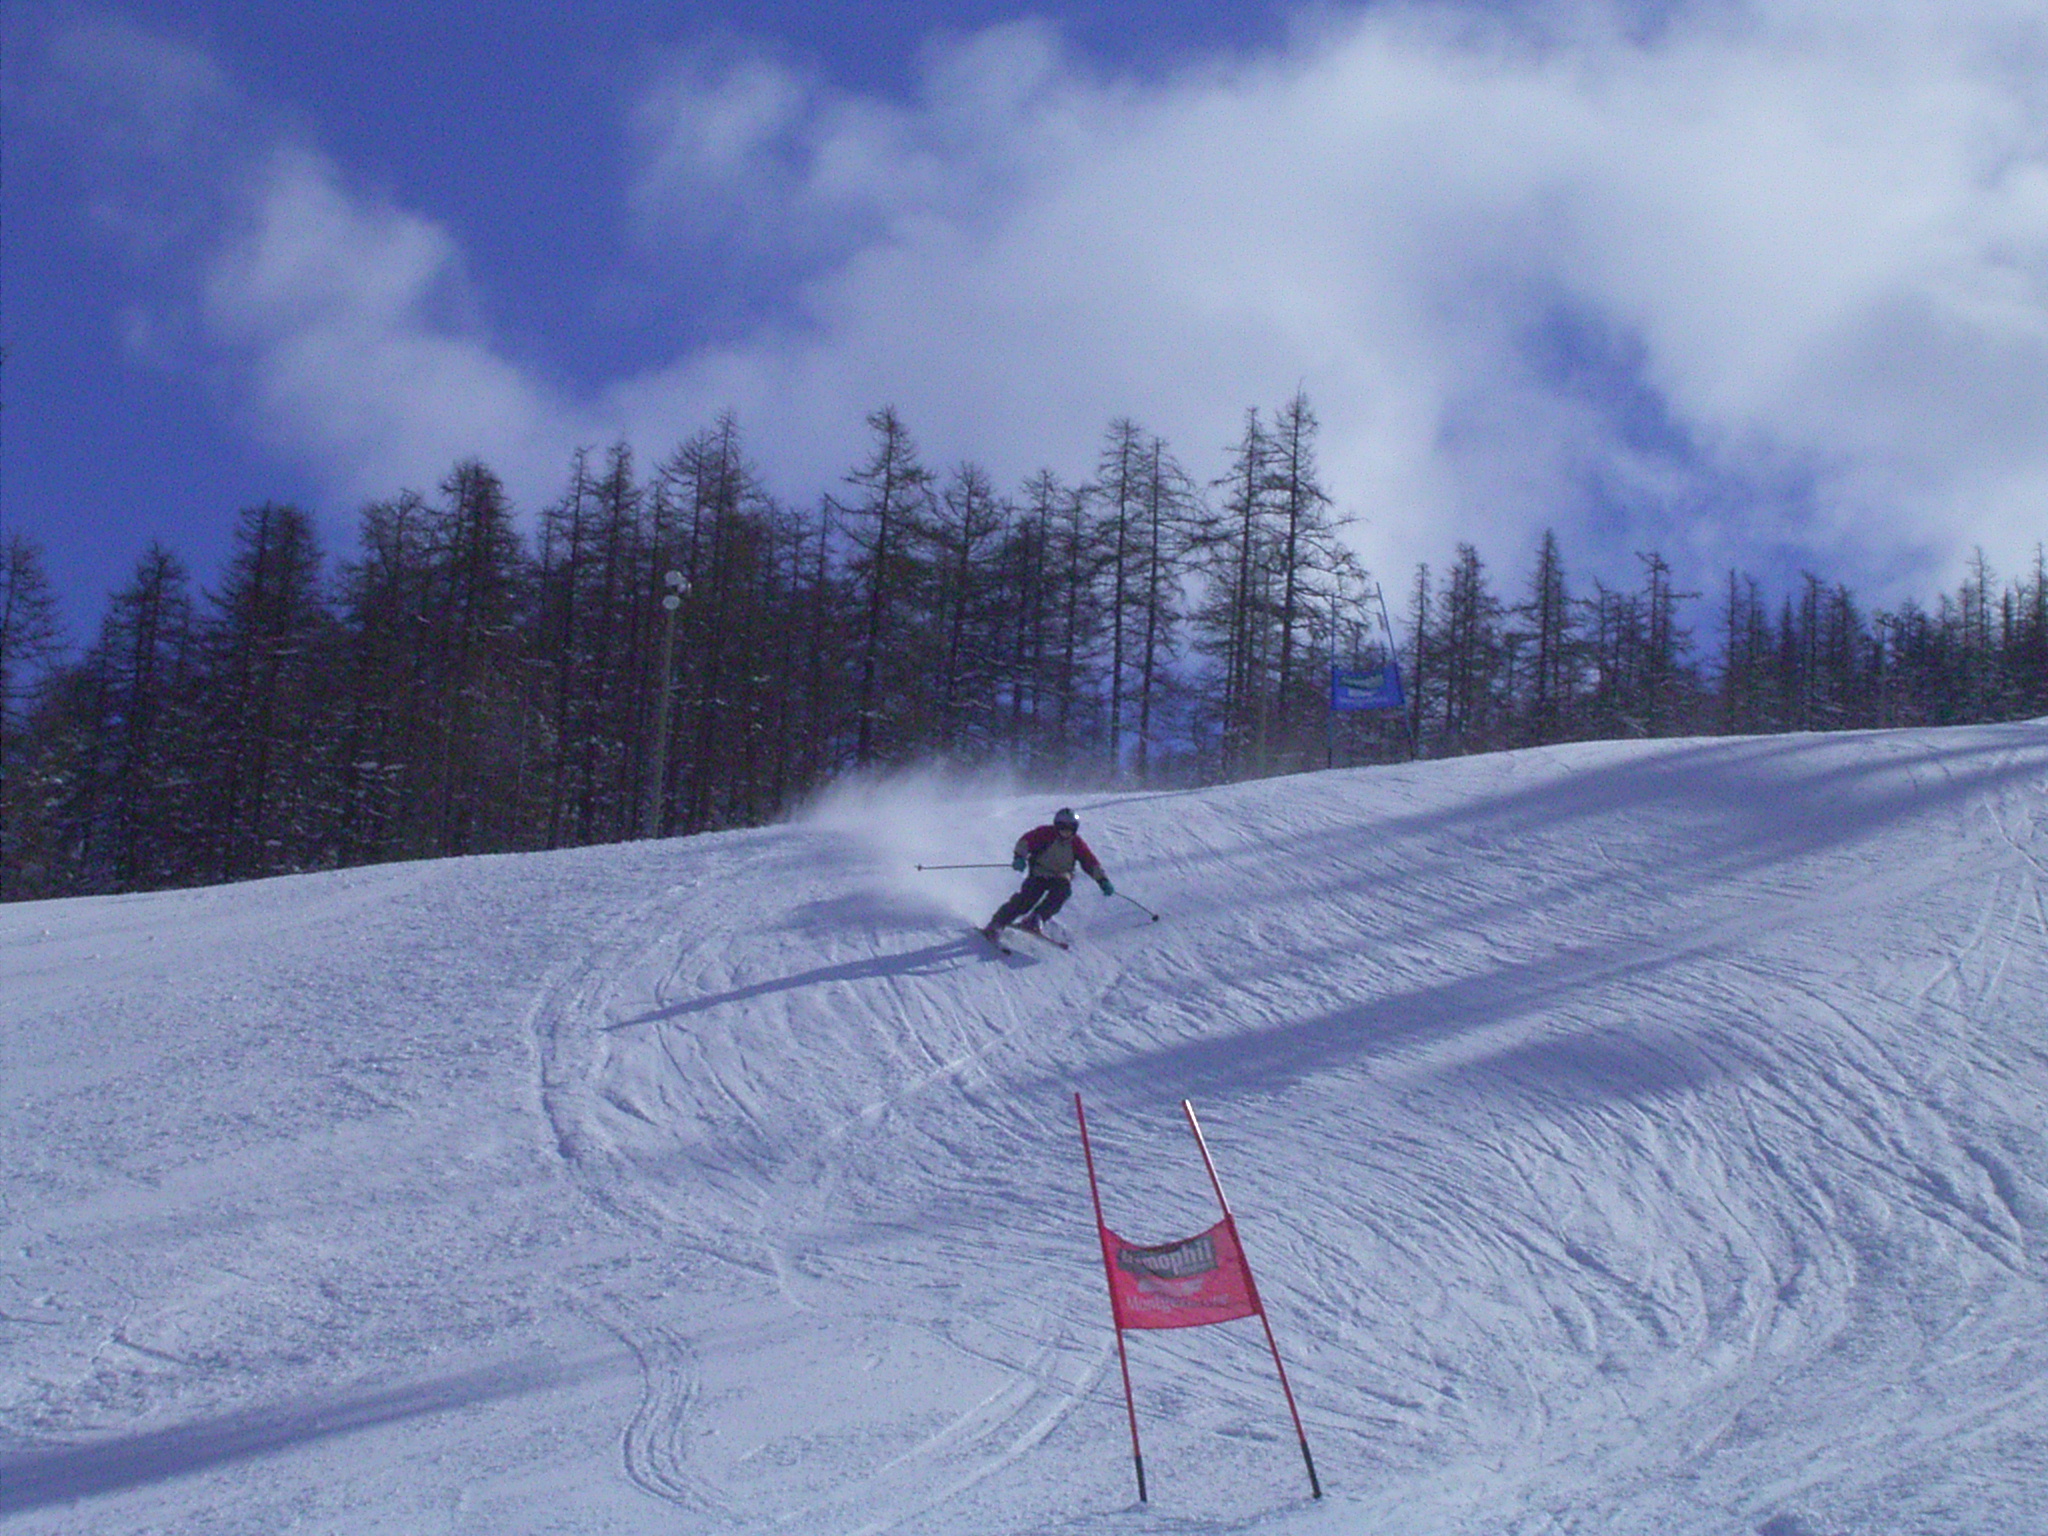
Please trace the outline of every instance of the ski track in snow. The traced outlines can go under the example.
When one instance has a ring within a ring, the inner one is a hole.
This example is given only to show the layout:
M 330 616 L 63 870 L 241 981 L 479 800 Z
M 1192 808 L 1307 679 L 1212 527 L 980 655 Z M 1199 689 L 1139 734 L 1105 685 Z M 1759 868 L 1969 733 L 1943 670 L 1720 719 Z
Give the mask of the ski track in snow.
M 954 1500 L 1040 1443 L 1099 1382 L 1109 1349 L 1034 1305 L 998 1317 L 838 1315 L 846 1284 L 875 1274 L 881 1294 L 900 1260 L 835 1262 L 824 1297 L 809 1234 L 833 1223 L 850 1200 L 846 1169 L 873 1157 L 859 1149 L 933 1095 L 955 1094 L 987 1116 L 1001 1113 L 988 1064 L 1044 1015 L 1011 996 L 1017 986 L 1063 993 L 1063 1012 L 1092 1010 L 1104 989 L 1099 974 L 998 966 L 972 935 L 930 939 L 944 912 L 909 917 L 896 949 L 868 911 L 843 911 L 846 879 L 885 879 L 871 851 L 830 832 L 787 836 L 775 885 L 782 907 L 737 911 L 695 906 L 638 953 L 600 955 L 540 1024 L 550 1077 L 582 1090 L 549 1098 L 559 1146 L 599 1201 L 632 1211 L 651 1235 L 716 1259 L 756 1292 L 730 1310 L 778 1309 L 775 1323 L 740 1322 L 741 1356 L 788 1348 L 794 1332 L 810 1358 L 845 1351 L 838 1368 L 857 1379 L 898 1357 L 925 1371 L 941 1360 L 976 1384 L 950 1416 L 911 1419 L 893 1438 L 864 1423 L 737 1446 L 728 1461 L 691 1438 L 705 1367 L 659 1317 L 635 1317 L 616 1324 L 645 1366 L 646 1396 L 624 1442 L 626 1474 L 651 1494 L 734 1521 L 766 1504 L 765 1524 L 803 1529 L 899 1504 L 906 1511 L 853 1527 L 886 1531 L 925 1506 Z M 998 983 L 990 1007 L 973 1021 L 921 983 L 965 980 Z M 788 1094 L 768 1078 L 793 1069 L 838 1084 L 838 1095 Z M 699 1185 L 652 1172 L 682 1155 L 724 1171 Z M 765 1075 L 747 1050 L 766 1037 L 780 1042 Z M 679 1125 L 711 1142 L 711 1151 L 678 1145 Z M 747 879 L 761 879 L 758 844 L 750 845 Z M 809 994 L 830 991 L 835 1005 L 821 1013 Z M 699 1462 L 718 1470 L 685 1476 L 672 1469 Z M 977 1145 L 945 1149 L 971 1161 Z M 808 1000 L 793 1018 L 789 998 Z
M 1009 874 L 912 870 L 994 850 L 1060 800 L 916 779 L 844 793 L 797 825 L 653 846 L 371 870 L 208 892 L 0 908 L 0 1053 L 8 1100 L 0 1256 L 0 1524 L 35 1531 L 345 1530 L 1025 1533 L 1109 1530 L 1478 1533 L 2048 1531 L 2048 723 L 1967 730 L 1578 746 L 1169 793 L 1069 796 L 1118 881 L 1165 920 L 1080 885 L 1063 920 L 1077 945 L 1000 957 L 968 932 L 1009 888 Z M 1314 1506 L 1255 1325 L 1129 1336 L 1153 1504 L 1135 1513 L 1123 1405 L 1071 1112 L 1086 1094 L 1111 1226 L 1153 1242 L 1208 1226 L 1214 1202 L 1176 1106 L 1196 1101 L 1265 1294 L 1330 1498 Z

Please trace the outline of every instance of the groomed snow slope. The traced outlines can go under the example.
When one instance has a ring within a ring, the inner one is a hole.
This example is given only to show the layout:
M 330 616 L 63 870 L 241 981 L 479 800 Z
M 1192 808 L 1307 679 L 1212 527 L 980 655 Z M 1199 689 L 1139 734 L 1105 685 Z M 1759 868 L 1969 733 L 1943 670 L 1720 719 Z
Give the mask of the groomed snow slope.
M 1078 798 L 1084 829 L 1124 890 L 1165 916 L 1077 887 L 1071 951 L 996 956 L 967 932 L 1012 887 L 1008 870 L 916 873 L 916 863 L 995 858 L 1061 801 L 930 780 L 843 793 L 800 825 L 670 843 L 372 869 L 186 893 L 0 907 L 0 1527 L 23 1532 L 805 1532 L 1858 1533 L 2048 1530 L 2048 724 L 1935 732 L 1591 745 L 1165 794 Z M 1085 1094 L 1112 1226 L 1156 1242 L 1206 1227 L 1214 1204 L 1176 1105 L 1195 1100 L 1271 1310 L 1330 1496 L 1313 1506 L 1256 1324 L 1130 1336 L 1152 1503 L 1136 1510 L 1120 1389 L 1071 1108 Z

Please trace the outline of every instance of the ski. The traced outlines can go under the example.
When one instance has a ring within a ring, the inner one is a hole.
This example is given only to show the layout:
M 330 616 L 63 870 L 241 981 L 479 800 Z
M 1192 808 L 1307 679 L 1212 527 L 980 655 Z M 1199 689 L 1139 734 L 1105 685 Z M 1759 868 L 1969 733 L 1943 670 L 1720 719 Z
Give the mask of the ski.
M 981 928 L 974 928 L 970 930 L 976 937 L 988 943 L 998 952 L 1006 956 L 1014 955 L 1015 951 L 999 936 L 990 934 Z
M 1022 927 L 1016 927 L 1008 931 L 1020 932 L 1063 950 L 1070 950 L 1072 946 L 1070 941 L 1060 938 L 1041 928 L 1036 930 Z
M 982 929 L 977 928 L 972 931 L 1006 956 L 1017 954 L 1016 948 L 1005 940 L 1009 934 L 1021 934 L 1064 951 L 1072 948 L 1071 942 L 1044 931 L 1030 929 L 1008 924 L 993 937 Z

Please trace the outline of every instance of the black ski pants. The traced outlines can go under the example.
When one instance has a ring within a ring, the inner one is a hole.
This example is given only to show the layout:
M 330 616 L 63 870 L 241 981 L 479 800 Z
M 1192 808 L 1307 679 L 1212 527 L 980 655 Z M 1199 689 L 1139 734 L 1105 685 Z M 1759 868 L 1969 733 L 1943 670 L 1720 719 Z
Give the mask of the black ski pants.
M 1071 879 L 1058 877 L 1034 875 L 1027 878 L 1019 890 L 999 909 L 991 920 L 992 926 L 1000 927 L 1012 924 L 1027 914 L 1048 920 L 1059 911 L 1071 894 Z

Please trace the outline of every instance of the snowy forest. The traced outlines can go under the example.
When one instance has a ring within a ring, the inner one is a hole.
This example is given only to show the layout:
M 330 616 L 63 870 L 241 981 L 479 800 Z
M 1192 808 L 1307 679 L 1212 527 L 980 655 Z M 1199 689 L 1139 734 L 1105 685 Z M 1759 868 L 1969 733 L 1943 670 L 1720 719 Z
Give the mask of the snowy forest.
M 800 511 L 770 496 L 727 417 L 645 471 L 626 446 L 575 455 L 562 493 L 524 533 L 502 482 L 483 462 L 457 464 L 432 496 L 407 492 L 362 509 L 354 553 L 331 563 L 306 512 L 274 503 L 241 512 L 226 569 L 202 592 L 175 551 L 153 543 L 81 654 L 66 646 L 39 550 L 16 534 L 0 552 L 0 898 L 18 899 L 177 887 L 399 859 L 555 848 L 758 824 L 778 817 L 841 772 L 939 759 L 1070 784 L 1199 785 L 1321 767 L 1592 739 L 1996 722 L 2048 713 L 2048 565 L 2002 576 L 1977 557 L 1960 591 L 1878 612 L 1815 573 L 1782 594 L 1735 570 L 1715 592 L 1678 591 L 1664 557 L 1645 551 L 1629 587 L 1574 583 L 1555 535 L 1496 570 L 1471 545 L 1384 587 L 1352 557 L 1316 464 L 1316 417 L 1300 395 L 1273 413 L 1248 412 L 1222 475 L 1200 481 L 1136 422 L 1114 421 L 1085 480 L 1040 472 L 1010 495 L 973 463 L 935 472 L 893 409 L 870 415 L 871 449 L 837 492 Z M 1393 645 L 1408 687 L 1405 711 L 1332 715 L 1329 669 L 1380 663 Z

